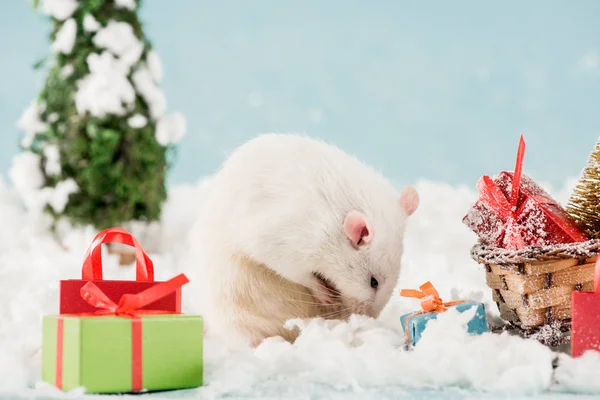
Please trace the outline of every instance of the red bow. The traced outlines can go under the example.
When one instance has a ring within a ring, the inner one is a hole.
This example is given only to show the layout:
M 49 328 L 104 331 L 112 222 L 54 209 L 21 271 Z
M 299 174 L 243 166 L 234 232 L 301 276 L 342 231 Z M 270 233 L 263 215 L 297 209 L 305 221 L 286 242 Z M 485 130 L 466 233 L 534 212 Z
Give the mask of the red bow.
M 93 306 L 100 309 L 92 314 L 105 314 L 127 316 L 133 316 L 137 314 L 148 314 L 171 313 L 167 311 L 157 310 L 140 310 L 144 307 L 175 291 L 189 281 L 185 274 L 180 274 L 175 277 L 167 281 L 158 284 L 136 294 L 124 294 L 117 305 L 107 295 L 92 282 L 87 282 L 80 290 L 81 295 L 84 300 Z
M 496 184 L 489 176 L 485 175 L 478 181 L 477 188 L 481 199 L 483 203 L 496 212 L 504 223 L 505 238 L 504 240 L 508 248 L 520 249 L 525 247 L 525 242 L 521 234 L 522 227 L 517 224 L 518 213 L 517 212 L 517 206 L 522 173 L 522 167 L 525 149 L 525 142 L 521 134 L 518 150 L 515 169 L 512 180 L 512 189 L 510 203 L 504 194 Z

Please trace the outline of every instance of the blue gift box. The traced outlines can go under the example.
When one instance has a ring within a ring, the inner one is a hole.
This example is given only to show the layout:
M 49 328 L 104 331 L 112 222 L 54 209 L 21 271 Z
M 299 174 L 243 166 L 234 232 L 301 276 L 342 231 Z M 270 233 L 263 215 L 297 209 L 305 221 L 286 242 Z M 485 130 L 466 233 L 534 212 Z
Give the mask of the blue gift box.
M 484 305 L 481 303 L 473 301 L 468 301 L 447 307 L 449 308 L 454 308 L 461 313 L 474 307 L 478 307 L 474 316 L 468 323 L 467 326 L 467 332 L 474 335 L 481 334 L 488 331 L 488 328 Z M 434 311 L 416 315 L 410 318 L 408 327 L 410 334 L 410 345 L 413 346 L 419 341 L 428 321 L 432 320 L 437 318 L 439 312 Z M 401 322 L 405 335 L 406 333 L 406 319 L 414 313 L 409 313 L 400 317 Z

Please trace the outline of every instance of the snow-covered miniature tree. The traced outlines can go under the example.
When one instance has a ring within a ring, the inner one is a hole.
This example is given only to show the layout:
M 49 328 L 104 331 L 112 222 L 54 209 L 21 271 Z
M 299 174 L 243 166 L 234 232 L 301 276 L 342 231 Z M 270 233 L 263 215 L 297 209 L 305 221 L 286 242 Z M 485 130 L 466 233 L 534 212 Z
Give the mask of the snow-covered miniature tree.
M 15 156 L 10 173 L 13 182 L 28 208 L 46 211 L 52 215 L 55 223 L 65 216 L 73 225 L 90 224 L 99 229 L 135 221 L 155 221 L 159 219 L 162 205 L 166 197 L 165 176 L 169 166 L 169 155 L 174 143 L 185 133 L 185 120 L 179 112 L 166 115 L 166 97 L 158 86 L 162 76 L 162 67 L 158 56 L 145 36 L 137 14 L 141 0 L 38 0 L 33 4 L 50 18 L 53 24 L 51 48 L 53 55 L 44 86 L 36 100 L 25 111 L 16 125 L 26 133 L 21 142 L 21 152 Z
M 574 220 L 586 233 L 591 238 L 597 239 L 600 238 L 600 137 L 596 144 L 595 148 L 589 156 L 587 165 L 584 169 L 580 178 L 572 193 L 568 203 L 566 209 L 569 214 Z

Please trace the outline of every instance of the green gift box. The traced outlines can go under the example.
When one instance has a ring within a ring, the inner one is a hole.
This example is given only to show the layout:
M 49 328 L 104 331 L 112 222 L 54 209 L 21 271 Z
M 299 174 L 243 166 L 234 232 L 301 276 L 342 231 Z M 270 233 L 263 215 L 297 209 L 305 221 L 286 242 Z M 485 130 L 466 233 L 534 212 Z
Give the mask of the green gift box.
M 81 297 L 101 310 L 95 313 L 51 315 L 43 317 L 42 368 L 42 380 L 52 384 L 65 391 L 83 387 L 86 393 L 122 393 L 192 388 L 203 385 L 203 320 L 201 316 L 140 309 L 142 307 L 187 282 L 187 277 L 181 275 L 135 295 L 124 295 L 118 305 L 114 303 L 90 281 L 81 290 Z

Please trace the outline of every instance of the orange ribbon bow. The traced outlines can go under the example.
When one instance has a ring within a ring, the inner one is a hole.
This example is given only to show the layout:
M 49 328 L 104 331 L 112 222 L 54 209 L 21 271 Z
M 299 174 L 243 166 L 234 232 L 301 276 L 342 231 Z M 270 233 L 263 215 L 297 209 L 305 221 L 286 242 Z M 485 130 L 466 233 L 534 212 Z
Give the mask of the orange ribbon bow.
M 410 337 L 409 322 L 412 317 L 430 312 L 444 312 L 448 310 L 448 306 L 456 305 L 464 302 L 467 300 L 460 300 L 447 302 L 443 302 L 439 296 L 438 292 L 430 281 L 428 281 L 420 286 L 420 290 L 412 289 L 401 289 L 400 295 L 404 297 L 411 297 L 420 299 L 422 311 L 415 312 L 408 316 L 405 321 L 405 330 L 409 344 L 410 342 Z

